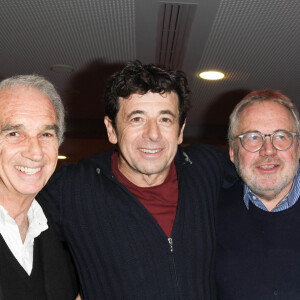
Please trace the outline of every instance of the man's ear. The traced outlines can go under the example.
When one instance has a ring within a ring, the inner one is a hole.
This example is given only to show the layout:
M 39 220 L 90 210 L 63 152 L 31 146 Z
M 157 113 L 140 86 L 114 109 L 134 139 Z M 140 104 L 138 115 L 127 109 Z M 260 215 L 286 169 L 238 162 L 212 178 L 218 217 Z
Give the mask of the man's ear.
M 180 145 L 183 141 L 183 134 L 186 123 L 186 121 L 185 119 L 183 126 L 182 124 L 182 128 L 180 130 L 178 138 L 178 145 Z
M 234 151 L 232 147 L 230 145 L 229 148 L 229 153 L 231 162 L 234 163 Z
M 104 123 L 106 127 L 108 138 L 110 143 L 115 144 L 117 144 L 117 135 L 115 130 L 112 124 L 112 122 L 108 116 L 105 116 L 104 119 Z

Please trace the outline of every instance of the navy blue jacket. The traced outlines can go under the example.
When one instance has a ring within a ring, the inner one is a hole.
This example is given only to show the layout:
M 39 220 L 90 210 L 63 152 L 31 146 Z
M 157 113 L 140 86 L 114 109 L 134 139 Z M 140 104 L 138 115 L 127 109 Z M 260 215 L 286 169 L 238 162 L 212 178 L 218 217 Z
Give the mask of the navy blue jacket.
M 64 166 L 54 175 L 41 194 L 47 203 L 48 210 L 59 228 L 62 235 L 68 243 L 76 265 L 83 292 L 83 298 L 91 300 L 110 299 L 150 300 L 158 299 L 207 300 L 216 298 L 214 278 L 215 232 L 215 215 L 218 192 L 221 187 L 224 170 L 222 154 L 218 149 L 207 146 L 196 145 L 192 147 L 179 148 L 175 161 L 178 178 L 179 192 L 178 208 L 170 241 L 153 217 L 137 199 L 115 177 L 111 168 L 111 159 L 112 151 L 100 153 L 89 159 L 84 159 L 77 164 Z
M 250 202 L 248 211 L 243 200 L 243 183 L 239 180 L 230 188 L 224 189 L 221 195 L 218 212 L 216 274 L 219 299 L 226 300 L 269 300 L 274 299 L 293 300 L 300 299 L 300 240 L 298 230 L 300 226 L 300 201 L 298 200 L 295 205 L 285 211 L 271 213 L 258 208 Z

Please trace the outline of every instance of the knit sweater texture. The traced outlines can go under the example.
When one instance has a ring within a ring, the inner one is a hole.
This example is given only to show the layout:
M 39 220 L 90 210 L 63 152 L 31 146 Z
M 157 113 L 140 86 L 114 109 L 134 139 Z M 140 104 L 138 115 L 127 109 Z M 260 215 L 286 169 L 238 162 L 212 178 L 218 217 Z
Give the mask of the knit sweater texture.
M 269 213 L 258 208 L 250 202 L 248 211 L 243 200 L 243 185 L 241 181 L 237 181 L 231 188 L 222 190 L 218 211 L 216 275 L 219 299 L 226 300 L 267 300 L 276 299 L 293 300 L 300 299 L 300 240 L 299 236 L 300 220 L 300 204 L 298 200 L 295 205 L 285 211 Z
M 67 250 L 66 245 L 59 240 L 55 231 L 52 223 L 49 219 L 49 216 L 43 207 L 48 223 L 49 228 L 41 233 L 34 241 L 33 268 L 30 277 L 16 259 L 0 234 L 0 300 L 61 300 L 74 300 L 78 293 L 78 286 L 75 271 L 69 254 Z
M 111 169 L 111 159 L 112 151 L 100 153 L 75 165 L 66 165 L 56 172 L 41 194 L 62 236 L 67 242 L 75 262 L 81 283 L 83 300 L 105 299 L 152 300 L 158 299 L 169 300 L 207 300 L 216 298 L 214 275 L 215 235 L 215 217 L 217 198 L 223 179 L 224 170 L 223 153 L 218 149 L 207 146 L 195 145 L 183 149 L 179 147 L 175 160 L 178 179 L 179 195 L 177 212 L 170 241 L 152 216 L 131 192 L 126 189 L 115 177 Z
M 7 300 L 14 300 L 18 299 L 27 300 L 40 300 L 47 299 L 44 286 L 45 286 L 41 262 L 39 245 L 39 240 L 37 239 L 35 240 L 34 249 L 34 256 L 32 272 L 31 271 L 30 277 L 16 259 L 6 244 L 4 240 L 0 234 L 0 242 L 1 264 L 0 274 L 1 282 L 1 290 L 0 299 Z

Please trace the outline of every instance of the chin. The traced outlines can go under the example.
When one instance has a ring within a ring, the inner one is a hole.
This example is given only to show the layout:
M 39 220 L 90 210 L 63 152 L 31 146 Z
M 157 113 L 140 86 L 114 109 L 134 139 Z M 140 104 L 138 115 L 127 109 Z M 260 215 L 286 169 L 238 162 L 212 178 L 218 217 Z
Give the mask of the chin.
M 39 193 L 39 192 L 43 187 L 44 186 L 41 186 L 37 187 L 25 188 L 21 190 L 20 189 L 20 193 L 26 195 L 33 195 L 33 197 Z

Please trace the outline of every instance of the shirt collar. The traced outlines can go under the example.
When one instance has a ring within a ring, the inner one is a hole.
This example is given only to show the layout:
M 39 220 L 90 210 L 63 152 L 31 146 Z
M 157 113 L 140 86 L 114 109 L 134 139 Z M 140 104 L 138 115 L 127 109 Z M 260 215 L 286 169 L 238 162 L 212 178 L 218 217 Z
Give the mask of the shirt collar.
M 0 229 L 4 227 L 5 227 L 6 221 L 9 216 L 7 211 L 4 207 L 0 205 Z
M 41 232 L 47 229 L 48 229 L 47 220 L 47 219 L 41 207 L 38 202 L 34 199 L 28 211 L 28 218 L 29 222 L 28 235 L 29 235 L 33 238 L 37 237 Z
M 34 199 L 27 213 L 29 224 L 28 232 L 27 235 L 33 238 L 37 237 L 41 232 L 47 229 L 48 229 L 47 220 L 47 219 L 41 207 L 35 199 Z M 4 207 L 0 205 L 0 225 L 1 227 L 5 227 L 6 223 L 10 221 L 11 222 L 15 222 L 9 215 L 7 211 Z
M 300 168 L 298 168 L 298 170 L 295 176 L 293 184 L 291 189 L 287 195 L 276 207 L 272 212 L 276 212 L 284 210 L 291 207 L 292 206 L 296 203 L 300 195 Z M 248 210 L 249 208 L 249 202 L 251 201 L 254 205 L 263 210 L 268 211 L 268 210 L 262 202 L 257 195 L 254 194 L 246 184 L 244 184 L 244 202 Z

